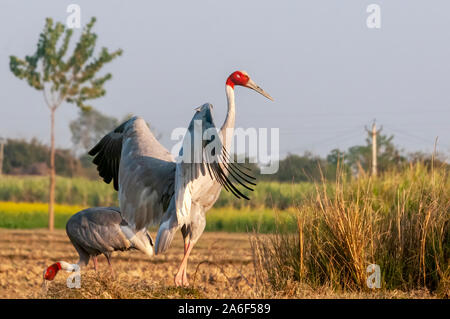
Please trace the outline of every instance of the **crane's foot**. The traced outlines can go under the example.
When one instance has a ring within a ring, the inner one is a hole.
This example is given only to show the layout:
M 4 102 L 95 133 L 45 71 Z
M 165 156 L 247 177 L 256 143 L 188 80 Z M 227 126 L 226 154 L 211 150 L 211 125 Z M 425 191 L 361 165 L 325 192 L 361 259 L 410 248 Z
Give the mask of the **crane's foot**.
M 178 287 L 185 287 L 189 286 L 188 280 L 186 274 L 184 273 L 177 273 L 177 274 L 174 279 L 175 286 Z
M 105 256 L 107 260 L 109 268 L 110 271 L 113 278 L 117 278 L 116 277 L 114 270 L 112 266 L 111 260 L 111 256 L 106 254 L 105 255 Z
M 113 278 L 116 278 L 116 275 L 114 269 L 113 270 L 112 266 L 108 267 L 110 268 L 110 271 Z
M 189 285 L 186 273 L 187 265 L 187 260 L 192 249 L 194 244 L 189 241 L 190 240 L 186 241 L 185 239 L 184 256 L 182 262 L 179 268 L 174 280 L 177 287 L 183 286 L 185 287 L 189 286 Z

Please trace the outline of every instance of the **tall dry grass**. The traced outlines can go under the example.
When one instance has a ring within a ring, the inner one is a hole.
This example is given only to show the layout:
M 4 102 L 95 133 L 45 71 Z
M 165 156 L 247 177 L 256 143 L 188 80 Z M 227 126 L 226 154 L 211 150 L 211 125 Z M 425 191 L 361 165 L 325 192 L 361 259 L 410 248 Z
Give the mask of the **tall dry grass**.
M 391 171 L 376 178 L 364 175 L 357 178 L 349 178 L 340 172 L 334 187 L 329 187 L 325 182 L 321 185 L 316 185 L 315 195 L 298 207 L 297 217 L 297 231 L 293 234 L 286 231 L 284 223 L 280 223 L 276 235 L 268 237 L 254 236 L 252 242 L 255 269 L 259 273 L 261 289 L 285 291 L 304 285 L 310 288 L 329 287 L 337 291 L 361 291 L 368 290 L 366 282 L 369 275 L 366 268 L 371 264 L 380 265 L 382 290 L 393 289 L 406 290 L 425 289 L 444 297 L 449 295 L 450 283 L 450 238 L 449 231 L 450 209 L 450 183 L 448 173 L 444 168 L 436 168 L 430 171 L 423 165 L 419 163 L 402 170 Z

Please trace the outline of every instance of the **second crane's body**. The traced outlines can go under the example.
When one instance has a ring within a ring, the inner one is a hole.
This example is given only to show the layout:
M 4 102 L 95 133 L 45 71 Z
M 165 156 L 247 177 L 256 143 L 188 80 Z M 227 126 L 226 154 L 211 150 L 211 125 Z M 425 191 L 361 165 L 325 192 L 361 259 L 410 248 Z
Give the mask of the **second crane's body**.
M 203 232 L 206 224 L 205 213 L 216 202 L 222 187 L 239 197 L 245 197 L 234 184 L 238 183 L 248 188 L 247 183 L 252 184 L 251 179 L 238 165 L 229 162 L 229 153 L 235 122 L 235 102 L 234 89 L 236 85 L 250 88 L 270 99 L 272 98 L 252 81 L 246 72 L 236 71 L 229 76 L 226 82 L 226 90 L 228 106 L 227 116 L 221 128 L 216 128 L 212 116 L 212 106 L 208 103 L 197 109 L 188 129 L 188 133 L 185 137 L 180 155 L 181 161 L 176 162 L 171 153 L 158 142 L 142 118 L 134 117 L 121 125 L 107 135 L 90 151 L 101 177 L 108 183 L 113 181 L 115 189 L 119 191 L 120 212 L 124 220 L 137 231 L 152 225 L 160 224 L 155 245 L 155 253 L 162 253 L 169 247 L 175 232 L 181 228 L 185 242 L 184 257 L 175 277 L 175 285 L 187 285 L 186 267 L 188 257 L 194 245 Z M 201 144 L 192 143 L 195 130 L 201 133 Z M 215 137 L 202 138 L 212 132 Z M 213 144 L 215 151 L 208 152 Z
M 92 257 L 95 270 L 97 270 L 97 256 L 103 253 L 106 257 L 112 273 L 114 275 L 113 269 L 111 265 L 111 256 L 112 252 L 117 251 L 138 250 L 150 257 L 154 255 L 153 246 L 153 241 L 146 229 L 135 231 L 135 227 L 130 227 L 127 222 L 123 219 L 118 208 L 114 207 L 92 207 L 81 211 L 71 216 L 66 225 L 66 232 L 71 242 L 77 251 L 79 256 L 79 260 L 76 264 L 72 264 L 65 261 L 60 261 L 53 264 L 46 268 L 44 275 L 44 280 L 53 280 L 60 269 L 70 272 L 87 266 Z
M 151 257 L 153 254 L 153 241 L 146 230 L 135 233 L 121 216 L 118 208 L 112 207 L 93 207 L 81 211 L 73 215 L 68 221 L 66 225 L 66 232 L 69 238 L 79 255 L 80 259 L 78 263 L 81 266 L 87 265 L 92 256 L 96 266 L 96 255 L 104 254 L 109 264 L 112 252 L 117 251 L 125 251 L 133 249 L 139 250 Z

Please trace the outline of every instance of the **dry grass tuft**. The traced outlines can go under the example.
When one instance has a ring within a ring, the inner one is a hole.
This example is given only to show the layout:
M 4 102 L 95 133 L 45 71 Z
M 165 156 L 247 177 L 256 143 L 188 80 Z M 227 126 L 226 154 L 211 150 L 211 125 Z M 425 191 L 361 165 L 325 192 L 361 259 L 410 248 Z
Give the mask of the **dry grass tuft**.
M 378 264 L 381 269 L 381 278 L 382 290 L 386 293 L 394 291 L 428 291 L 442 298 L 449 298 L 450 265 L 450 236 L 449 232 L 450 212 L 450 183 L 446 169 L 427 170 L 422 164 L 416 164 L 403 171 L 393 171 L 374 179 L 370 177 L 348 178 L 341 173 L 334 188 L 324 183 L 316 186 L 316 196 L 298 208 L 296 233 L 289 233 L 283 229 L 284 224 L 280 224 L 276 235 L 267 237 L 254 237 L 252 241 L 253 258 L 256 270 L 260 279 L 259 286 L 265 295 L 272 290 L 279 291 L 292 296 L 298 296 L 298 289 L 305 291 L 309 288 L 316 290 L 325 287 L 339 293 L 374 293 L 367 288 L 366 281 L 369 275 L 366 271 L 369 264 Z
M 143 281 L 135 281 L 131 282 L 127 280 L 121 280 L 120 275 L 116 279 L 111 277 L 107 272 L 97 274 L 91 272 L 83 276 L 83 283 L 81 288 L 77 289 L 68 289 L 64 281 L 57 282 L 50 284 L 47 292 L 41 296 L 45 298 L 51 298 L 102 299 L 143 299 L 166 298 L 185 298 L 190 299 L 205 298 L 204 293 L 200 289 L 192 288 L 183 288 L 159 286 Z

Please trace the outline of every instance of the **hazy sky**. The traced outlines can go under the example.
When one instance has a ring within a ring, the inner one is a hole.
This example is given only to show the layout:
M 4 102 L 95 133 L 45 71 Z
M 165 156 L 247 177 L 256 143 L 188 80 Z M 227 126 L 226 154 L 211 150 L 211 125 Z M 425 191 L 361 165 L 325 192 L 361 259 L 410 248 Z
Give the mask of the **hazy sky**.
M 236 126 L 245 128 L 252 127 L 280 128 L 280 149 L 282 156 L 288 152 L 303 153 L 306 149 L 323 156 L 336 147 L 343 149 L 365 141 L 364 125 L 369 125 L 374 118 L 384 127 L 384 132 L 395 134 L 394 142 L 409 151 L 418 150 L 432 151 L 434 137 L 439 136 L 440 151 L 450 155 L 450 2 L 446 0 L 383 0 L 330 0 L 264 1 L 260 0 L 196 1 L 36 1 L 2 0 L 0 4 L 0 136 L 29 138 L 35 136 L 47 143 L 49 139 L 49 112 L 44 103 L 42 94 L 13 76 L 9 69 L 9 55 L 25 56 L 33 53 L 46 16 L 65 23 L 67 5 L 73 2 L 80 5 L 83 26 L 93 15 L 98 18 L 94 31 L 100 36 L 96 46 L 124 50 L 123 56 L 110 63 L 105 70 L 113 73 L 113 79 L 106 84 L 107 96 L 91 102 L 100 111 L 122 118 L 127 112 L 142 116 L 164 135 L 163 143 L 170 148 L 169 134 L 175 127 L 186 127 L 193 115 L 193 108 L 207 101 L 214 105 L 216 123 L 221 125 L 226 111 L 225 79 L 233 70 L 246 70 L 258 84 L 274 97 L 274 103 L 243 87 L 236 90 L 237 117 Z M 57 112 L 57 146 L 72 147 L 68 123 L 77 116 L 77 106 L 64 103 Z M 366 6 L 372 3 L 381 5 L 381 29 L 369 29 L 366 25 Z

